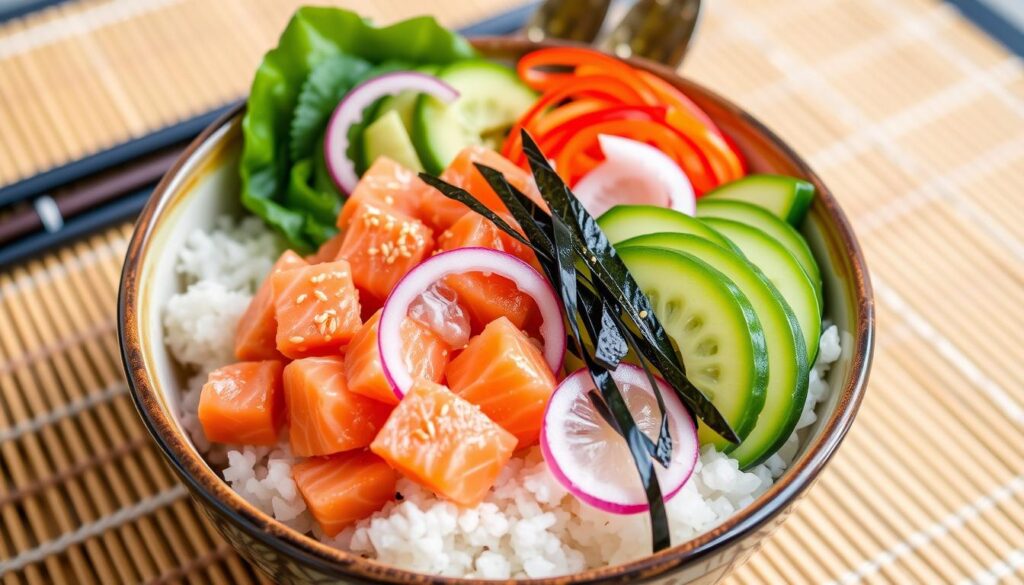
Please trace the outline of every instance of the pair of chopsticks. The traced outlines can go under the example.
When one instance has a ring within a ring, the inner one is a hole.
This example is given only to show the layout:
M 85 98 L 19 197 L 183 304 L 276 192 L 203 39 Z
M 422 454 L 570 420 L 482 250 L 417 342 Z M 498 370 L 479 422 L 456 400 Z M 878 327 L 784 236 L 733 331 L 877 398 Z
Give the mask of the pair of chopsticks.
M 140 212 L 158 182 L 195 136 L 224 113 L 236 106 L 236 102 L 15 183 L 0 188 L 0 269 L 21 261 L 120 221 L 131 219 Z M 521 29 L 535 9 L 535 3 L 530 3 L 463 28 L 459 31 L 466 36 L 511 34 Z
M 235 104 L 233 104 L 201 115 L 1 188 L 0 190 L 0 225 L 0 268 L 9 265 L 116 222 L 132 218 L 140 212 L 156 184 L 173 164 L 192 138 Z

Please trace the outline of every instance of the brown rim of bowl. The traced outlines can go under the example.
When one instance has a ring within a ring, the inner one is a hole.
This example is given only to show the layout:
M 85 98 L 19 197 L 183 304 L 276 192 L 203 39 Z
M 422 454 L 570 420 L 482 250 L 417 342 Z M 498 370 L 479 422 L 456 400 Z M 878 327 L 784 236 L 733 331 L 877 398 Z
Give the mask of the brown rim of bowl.
M 185 163 L 211 135 L 244 110 L 244 103 L 222 116 L 195 139 L 160 182 L 142 213 L 128 248 L 119 291 L 118 324 L 123 363 L 135 404 L 152 435 L 192 492 L 230 518 L 255 539 L 328 573 L 388 583 L 486 584 L 494 581 L 439 577 L 408 571 L 337 550 L 287 527 L 258 510 L 229 489 L 211 469 L 196 456 L 161 408 L 148 376 L 138 328 L 138 299 L 141 259 L 148 250 L 158 215 L 170 201 L 168 188 Z M 850 258 L 853 269 L 852 279 L 858 316 L 850 380 L 843 387 L 835 411 L 825 423 L 821 433 L 779 481 L 754 502 L 709 532 L 660 552 L 626 563 L 548 579 L 512 580 L 508 582 L 559 585 L 634 581 L 660 574 L 699 559 L 744 538 L 787 508 L 810 485 L 836 450 L 851 425 L 864 393 L 873 352 L 874 318 L 872 290 L 862 253 L 848 220 L 835 199 L 811 168 L 789 147 L 759 121 L 719 95 L 681 77 L 668 68 L 641 59 L 627 59 L 632 65 L 650 71 L 682 88 L 702 92 L 741 119 L 795 163 L 800 172 L 819 187 L 819 201 L 835 221 L 839 237 Z M 520 54 L 532 49 L 567 44 L 554 42 L 534 43 L 522 38 L 483 37 L 472 40 L 483 53 Z M 216 491 L 224 492 L 231 502 L 216 497 Z

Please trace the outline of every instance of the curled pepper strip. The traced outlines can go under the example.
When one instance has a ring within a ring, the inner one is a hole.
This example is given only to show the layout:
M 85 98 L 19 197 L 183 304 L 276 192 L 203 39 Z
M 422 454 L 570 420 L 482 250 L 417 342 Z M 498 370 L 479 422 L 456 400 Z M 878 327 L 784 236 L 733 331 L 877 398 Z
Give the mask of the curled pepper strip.
M 679 88 L 650 72 L 638 69 L 608 55 L 581 47 L 557 47 L 535 51 L 521 57 L 516 71 L 528 85 L 542 92 L 540 99 L 524 114 L 513 128 L 503 147 L 503 154 L 518 165 L 526 166 L 519 132 L 526 128 L 555 162 L 559 173 L 572 184 L 604 160 L 597 140 L 598 133 L 612 134 L 649 143 L 670 155 L 687 174 L 698 194 L 705 192 L 720 184 L 740 178 L 745 174 L 745 163 L 735 147 L 707 114 Z

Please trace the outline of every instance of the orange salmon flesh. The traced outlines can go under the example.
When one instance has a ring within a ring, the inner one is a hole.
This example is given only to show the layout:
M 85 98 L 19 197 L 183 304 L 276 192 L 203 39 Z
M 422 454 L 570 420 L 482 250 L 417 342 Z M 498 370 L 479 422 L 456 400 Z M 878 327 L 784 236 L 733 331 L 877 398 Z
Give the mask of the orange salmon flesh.
M 377 311 L 363 326 L 346 349 L 345 364 L 348 386 L 351 391 L 391 405 L 398 404 L 398 399 L 384 374 L 378 348 L 378 325 L 381 311 Z M 450 349 L 430 330 L 413 319 L 406 317 L 401 326 L 402 347 L 405 365 L 412 377 L 420 377 L 435 382 L 441 381 L 450 356 Z
M 300 456 L 326 455 L 368 446 L 384 423 L 391 411 L 391 406 L 350 391 L 347 387 L 344 362 L 341 356 L 303 358 L 292 362 L 284 368 L 283 380 L 285 399 L 290 422 L 289 437 L 293 452 Z
M 515 450 L 516 438 L 489 419 L 479 408 L 456 395 L 445 387 L 422 379 L 417 379 L 371 445 L 371 450 L 407 477 L 460 505 L 473 506 L 482 501 Z
M 207 382 L 201 389 L 198 416 L 208 441 L 220 443 L 258 445 L 276 445 L 285 413 L 282 379 L 283 362 L 275 360 L 255 362 L 242 362 L 222 367 L 210 373 Z
M 479 407 L 487 417 L 518 438 L 520 448 L 535 444 L 539 436 L 544 410 L 556 385 L 556 380 L 539 348 L 519 329 L 503 316 L 489 323 L 482 333 L 472 338 L 467 346 L 449 365 L 446 372 L 448 383 L 453 392 Z

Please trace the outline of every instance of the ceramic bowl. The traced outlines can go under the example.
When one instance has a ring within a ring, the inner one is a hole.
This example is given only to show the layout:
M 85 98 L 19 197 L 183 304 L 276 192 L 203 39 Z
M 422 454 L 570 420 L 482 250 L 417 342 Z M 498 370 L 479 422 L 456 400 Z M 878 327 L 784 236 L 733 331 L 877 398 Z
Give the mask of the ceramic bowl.
M 119 299 L 121 344 L 125 368 L 138 409 L 166 458 L 202 508 L 240 553 L 279 582 L 309 583 L 332 582 L 416 584 L 470 582 L 412 573 L 333 549 L 280 524 L 242 499 L 207 465 L 185 433 L 178 417 L 179 390 L 184 387 L 187 373 L 175 364 L 165 345 L 161 314 L 167 300 L 183 286 L 174 270 L 177 253 L 190 231 L 210 228 L 221 214 L 240 214 L 238 169 L 242 111 L 239 107 L 203 132 L 162 180 L 140 218 L 126 258 Z M 816 184 L 818 193 L 802 230 L 818 260 L 824 281 L 826 316 L 840 328 L 843 354 L 828 376 L 834 392 L 819 407 L 819 420 L 805 432 L 801 449 L 792 467 L 760 498 L 711 531 L 669 549 L 629 563 L 531 583 L 557 584 L 658 582 L 667 584 L 714 583 L 743 561 L 779 525 L 824 468 L 851 425 L 864 392 L 871 359 L 873 332 L 873 301 L 864 260 L 851 227 L 831 192 L 799 156 L 761 123 L 726 100 L 658 65 L 637 61 L 632 64 L 654 72 L 689 94 L 739 146 L 754 172 L 771 172 L 802 177 Z M 510 60 L 541 45 L 515 38 L 487 38 L 474 41 L 484 55 Z

